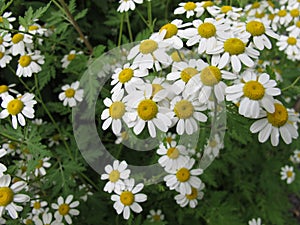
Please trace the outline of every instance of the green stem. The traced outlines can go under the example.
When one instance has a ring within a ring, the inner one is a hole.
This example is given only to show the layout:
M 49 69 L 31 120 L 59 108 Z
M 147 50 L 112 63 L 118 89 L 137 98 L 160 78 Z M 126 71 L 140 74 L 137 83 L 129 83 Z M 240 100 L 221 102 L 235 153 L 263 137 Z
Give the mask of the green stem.
M 82 177 L 92 185 L 96 190 L 101 191 L 102 191 L 91 179 L 84 174 L 84 173 L 81 172 L 79 173 L 81 176 Z
M 147 8 L 148 18 L 148 22 L 151 33 L 153 33 L 153 26 L 152 22 L 153 24 L 152 17 L 152 8 L 151 1 L 148 0 L 147 3 L 148 1 Z
M 122 12 L 121 18 L 119 32 L 118 42 L 118 46 L 122 45 L 121 44 L 122 39 L 123 27 L 124 18 L 124 14 Z
M 129 36 L 130 42 L 133 42 L 133 37 L 132 33 L 131 26 L 129 18 L 129 14 L 130 13 L 126 12 L 126 19 L 127 25 Z
M 145 18 L 137 8 L 136 11 L 137 12 L 139 16 L 148 28 L 151 29 L 151 25 L 150 27 L 146 19 Z
M 21 141 L 5 133 L 1 132 L 0 131 L 0 135 L 12 141 L 16 142 L 20 142 Z
M 285 91 L 294 86 L 295 86 L 300 79 L 300 76 L 296 78 L 292 84 L 287 87 L 283 88 L 282 91 Z

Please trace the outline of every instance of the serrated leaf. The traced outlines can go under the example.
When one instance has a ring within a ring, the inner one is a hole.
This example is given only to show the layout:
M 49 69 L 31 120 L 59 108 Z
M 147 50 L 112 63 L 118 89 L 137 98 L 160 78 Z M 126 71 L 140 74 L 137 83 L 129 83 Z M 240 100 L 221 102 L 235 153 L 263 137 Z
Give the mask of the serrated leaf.
M 75 18 L 73 19 L 78 20 L 86 16 L 88 9 L 85 9 L 81 11 L 73 17 Z
M 96 58 L 100 57 L 104 52 L 104 51 L 106 48 L 107 47 L 103 45 L 100 45 L 96 46 L 93 50 L 93 56 Z

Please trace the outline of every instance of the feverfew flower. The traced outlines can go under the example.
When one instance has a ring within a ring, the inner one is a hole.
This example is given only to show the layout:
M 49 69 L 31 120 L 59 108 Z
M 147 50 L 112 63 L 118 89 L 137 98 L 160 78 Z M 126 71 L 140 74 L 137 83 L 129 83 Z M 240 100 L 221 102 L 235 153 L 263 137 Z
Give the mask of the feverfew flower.
M 124 189 L 125 187 L 125 185 L 124 180 L 129 178 L 130 172 L 129 168 L 128 170 L 127 167 L 128 166 L 125 160 L 120 162 L 117 160 L 116 159 L 113 163 L 113 166 L 109 165 L 105 166 L 104 170 L 105 170 L 106 173 L 101 175 L 101 180 L 109 180 L 106 184 L 103 190 L 109 193 L 113 192 L 116 188 L 120 189 Z
M 40 51 L 34 51 L 36 52 L 32 53 L 21 55 L 18 61 L 18 67 L 16 73 L 19 77 L 23 76 L 24 77 L 31 77 L 33 73 L 37 73 L 41 71 L 42 69 L 40 65 L 44 64 L 44 56 L 40 55 Z
M 9 64 L 12 58 L 8 53 L 10 52 L 6 51 L 5 50 L 3 46 L 0 46 L 0 66 L 1 68 L 5 68 L 7 64 Z
M 300 38 L 296 37 L 290 35 L 290 36 L 281 35 L 277 43 L 276 44 L 279 48 L 280 51 L 284 51 L 288 56 L 297 56 L 300 52 Z
M 1 26 L 11 29 L 14 27 L 12 26 L 11 22 L 13 22 L 17 19 L 15 17 L 11 17 L 12 13 L 13 12 L 6 12 L 0 16 L 0 22 Z
M 42 201 L 39 199 L 40 197 L 41 196 L 37 195 L 34 197 L 37 199 L 31 200 L 32 214 L 35 215 L 39 215 L 39 214 L 44 212 L 45 211 L 45 207 L 48 205 L 47 201 Z
M 55 219 L 59 221 L 61 223 L 64 217 L 65 221 L 69 224 L 72 224 L 72 221 L 71 216 L 76 216 L 80 214 L 79 210 L 75 209 L 79 204 L 79 201 L 76 201 L 72 202 L 73 198 L 73 195 L 68 195 L 65 201 L 61 195 L 58 199 L 57 205 L 56 203 L 52 203 L 51 206 L 53 209 L 57 210 L 54 214 Z
M 12 45 L 10 49 L 10 53 L 11 52 L 13 56 L 15 56 L 19 54 L 21 55 L 25 55 L 25 48 L 31 48 L 32 42 L 33 42 L 32 37 L 31 35 L 22 33 L 16 33 L 18 34 L 14 34 L 11 41 L 12 41 Z
M 192 186 L 192 190 L 191 194 L 181 194 L 181 193 L 175 196 L 174 199 L 175 199 L 177 204 L 178 204 L 182 207 L 184 207 L 187 205 L 189 205 L 190 208 L 195 208 L 198 204 L 198 200 L 200 200 L 203 198 L 204 194 L 202 190 L 203 190 L 205 186 L 204 183 L 201 183 L 200 187 L 197 189 L 193 187 Z
M 42 216 L 42 221 L 40 218 L 36 217 L 33 220 L 35 224 L 36 225 L 64 225 L 63 223 L 56 220 L 52 220 L 53 216 L 52 217 L 52 213 L 50 213 L 44 212 Z
M 14 129 L 17 129 L 18 123 L 22 126 L 25 126 L 26 122 L 25 117 L 32 119 L 34 118 L 34 111 L 33 106 L 37 103 L 34 99 L 33 101 L 34 95 L 35 94 L 28 93 L 23 94 L 25 95 L 20 95 L 16 98 L 15 98 L 10 95 L 3 97 L 3 101 L 1 105 L 1 106 L 5 109 L 0 112 L 0 119 L 7 118 L 10 114 L 12 118 L 12 125 Z
M 174 10 L 174 14 L 176 15 L 178 14 L 182 14 L 186 13 L 186 18 L 188 18 L 195 15 L 196 12 L 196 17 L 200 17 L 203 14 L 204 10 L 203 8 L 199 2 L 185 2 L 187 3 L 181 2 L 183 3 L 179 3 L 179 7 Z
M 152 222 L 156 222 L 163 221 L 165 217 L 163 213 L 162 215 L 162 211 L 161 209 L 155 210 L 152 209 L 149 211 L 149 215 L 148 213 L 147 218 Z
M 8 93 L 11 92 L 17 94 L 19 93 L 11 87 L 15 87 L 17 85 L 15 84 L 11 84 L 9 85 L 0 85 L 0 98 L 2 98 L 10 94 Z
M 143 0 L 119 0 L 120 5 L 119 6 L 117 10 L 117 11 L 123 13 L 121 12 L 126 12 L 130 10 L 134 10 L 135 8 L 135 3 L 140 4 L 144 3 L 143 2 Z
M 11 180 L 11 179 L 10 175 L 4 175 L 0 177 L 0 217 L 2 217 L 4 210 L 8 211 L 9 214 L 12 219 L 14 219 L 18 218 L 18 212 L 22 211 L 24 207 L 16 205 L 15 203 L 22 203 L 27 202 L 31 199 L 28 195 L 22 194 L 18 194 L 18 191 L 19 192 L 26 187 L 26 183 L 23 181 L 18 181 L 14 183 L 10 186 Z
M 7 169 L 7 167 L 3 164 L 0 162 L 0 177 L 3 176 L 3 171 L 4 173 Z M 7 151 L 3 148 L 1 148 L 0 151 L 0 158 L 1 158 L 7 154 Z
M 51 165 L 51 163 L 47 161 L 51 160 L 50 159 L 50 157 L 46 157 L 38 161 L 38 165 L 35 167 L 34 174 L 36 177 L 40 175 L 41 176 L 47 175 L 46 174 L 46 169 L 44 168 L 49 168 Z
M 61 61 L 62 63 L 62 68 L 67 68 L 71 61 L 75 59 L 77 57 L 75 56 L 79 54 L 83 54 L 83 52 L 81 51 L 77 52 L 74 50 L 72 50 L 68 53 L 70 54 L 65 55 Z
M 261 220 L 261 218 L 255 219 L 254 218 L 248 222 L 248 225 L 262 225 Z
M 280 175 L 281 173 L 281 180 L 286 180 L 287 184 L 291 184 L 294 181 L 295 177 L 295 172 L 292 170 L 294 170 L 293 166 L 289 166 L 287 165 L 281 168 L 281 170 Z
M 121 214 L 123 211 L 123 218 L 127 220 L 130 216 L 130 210 L 135 211 L 133 212 L 139 213 L 143 210 L 139 203 L 141 202 L 145 202 L 147 200 L 147 196 L 145 194 L 137 193 L 139 192 L 143 189 L 144 185 L 140 183 L 135 186 L 135 183 L 133 178 L 132 178 L 128 180 L 125 180 L 125 188 L 122 190 L 117 188 L 113 191 L 116 193 L 111 196 L 111 200 L 115 202 L 113 206 L 118 214 Z
M 70 86 L 69 84 L 62 86 L 62 90 L 65 92 L 60 93 L 59 96 L 59 100 L 63 101 L 63 105 L 66 106 L 72 107 L 76 106 L 77 102 L 81 102 L 83 99 L 83 95 L 84 91 L 83 89 L 79 89 L 79 85 L 80 85 L 79 81 L 75 81 L 77 82 L 73 82 Z
M 214 6 L 207 8 L 207 11 L 213 16 L 218 19 L 223 18 L 228 18 L 232 20 L 237 20 L 241 15 L 242 8 L 239 8 L 228 5 L 221 6 L 221 7 L 214 5 Z
M 299 151 L 298 149 L 294 151 L 292 156 L 291 157 L 292 162 L 294 163 L 298 163 L 299 165 L 300 161 L 300 149 Z
M 11 34 L 6 31 L 4 31 L 0 33 L 0 46 L 3 46 L 5 48 L 9 47 L 11 44 Z

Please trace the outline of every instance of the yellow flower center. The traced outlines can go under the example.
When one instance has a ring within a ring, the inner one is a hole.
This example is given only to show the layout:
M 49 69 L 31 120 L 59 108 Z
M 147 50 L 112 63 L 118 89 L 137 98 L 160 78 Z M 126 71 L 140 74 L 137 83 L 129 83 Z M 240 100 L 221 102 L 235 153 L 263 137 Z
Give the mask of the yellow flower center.
M 59 141 L 61 139 L 59 134 L 56 134 L 52 136 L 52 140 L 55 141 Z
M 174 62 L 179 62 L 183 60 L 184 58 L 184 54 L 182 53 L 177 52 L 179 51 L 175 51 L 171 53 L 171 57 Z
M 121 133 L 121 136 L 122 140 L 128 140 L 129 136 L 127 132 L 125 131 Z
M 43 165 L 43 160 L 39 160 L 37 165 L 36 168 L 38 169 L 42 167 Z
M 152 215 L 152 219 L 155 221 L 161 221 L 160 216 L 161 215 L 154 214 L 156 215 Z
M 125 83 L 129 81 L 133 76 L 134 75 L 134 71 L 130 68 L 126 68 L 122 70 L 119 74 L 118 78 L 120 82 L 124 84 Z
M 117 101 L 113 103 L 112 104 L 109 108 L 109 113 L 112 119 L 121 119 L 122 117 L 125 113 L 125 104 L 123 102 Z
M 25 224 L 28 225 L 34 224 L 32 220 L 33 219 L 27 219 Z
M 194 68 L 190 67 L 188 67 L 186 68 L 185 69 L 181 71 L 180 75 L 182 80 L 186 83 L 190 80 L 190 78 L 197 74 L 198 73 L 200 72 Z
M 200 78 L 203 84 L 207 86 L 213 86 L 221 81 L 221 73 L 220 69 L 215 66 L 208 66 L 201 71 Z
M 173 140 L 174 139 L 170 136 L 167 136 L 165 139 L 165 140 L 167 143 L 171 143 Z M 299 156 L 299 158 L 300 158 L 300 157 Z
M 17 44 L 18 43 L 24 39 L 24 35 L 19 33 L 17 34 L 15 34 L 12 38 L 12 40 L 13 44 Z
M 139 117 L 144 120 L 146 121 L 151 120 L 157 115 L 158 111 L 158 107 L 156 103 L 153 100 L 149 99 L 145 99 L 147 100 L 142 100 L 139 104 L 137 108 L 137 112 Z
M 253 36 L 259 36 L 265 33 L 265 28 L 264 24 L 258 21 L 250 21 L 246 26 L 246 30 Z
M 300 13 L 298 9 L 293 9 L 290 11 L 290 15 L 295 18 L 296 17 L 298 17 Z
M 190 101 L 186 100 L 180 100 L 175 104 L 174 111 L 176 115 L 179 119 L 185 119 L 189 118 L 193 115 L 194 111 L 194 107 Z
M 252 7 L 252 9 L 256 9 L 260 7 L 260 3 L 258 2 L 254 2 L 252 5 L 251 9 Z
M 146 54 L 153 53 L 158 47 L 158 43 L 156 41 L 149 39 L 148 40 L 144 40 L 140 45 L 139 50 L 142 54 Z
M 75 90 L 72 88 L 67 88 L 69 89 L 65 90 L 65 94 L 67 98 L 71 98 L 74 97 L 75 93 Z
M 209 146 L 213 148 L 215 148 L 218 144 L 218 142 L 214 139 L 213 139 L 209 141 Z
M 0 85 L 0 94 L 7 92 L 9 89 L 10 88 L 6 85 Z
M 205 1 L 203 5 L 201 6 L 204 8 L 210 7 L 214 5 L 215 4 L 211 1 Z
M 3 207 L 4 207 L 10 204 L 13 200 L 14 194 L 11 188 L 7 187 L 0 187 L 0 206 Z
M 167 156 L 172 159 L 177 159 L 179 157 L 179 153 L 180 154 L 178 149 L 174 147 L 172 147 L 168 149 L 167 152 Z
M 273 113 L 267 113 L 267 118 L 269 123 L 270 123 L 275 127 L 280 127 L 284 125 L 285 125 L 288 120 L 288 113 L 286 108 L 282 105 L 278 103 L 276 103 L 274 104 L 275 108 L 275 112 Z
M 293 37 L 288 37 L 287 42 L 289 45 L 296 45 L 297 41 L 297 39 Z
M 75 59 L 76 55 L 77 54 L 68 54 L 67 59 L 69 61 L 71 61 Z
M 192 193 L 191 194 L 187 194 L 186 197 L 188 200 L 193 200 L 197 198 L 198 194 L 198 192 L 196 188 L 192 187 Z
M 271 22 L 275 17 L 275 15 L 273 14 L 269 14 L 268 17 L 268 18 Z
M 7 111 L 10 113 L 8 114 L 15 115 L 19 114 L 22 110 L 24 106 L 23 102 L 22 101 L 18 99 L 13 99 L 15 100 L 11 100 L 8 104 L 7 107 Z
M 3 18 L 4 17 L 0 16 L 0 23 L 3 23 Z
M 244 53 L 245 49 L 245 45 L 240 39 L 236 38 L 230 38 L 226 40 L 224 44 L 224 50 L 230 54 L 231 55 L 238 55 Z
M 296 27 L 300 28 L 300 21 L 297 21 L 295 25 L 296 25 Z
M 293 172 L 291 171 L 287 171 L 286 174 L 288 178 L 289 178 L 293 176 Z
M 167 31 L 165 36 L 164 39 L 171 38 L 173 36 L 177 34 L 178 30 L 177 26 L 173 24 L 169 23 L 161 27 L 160 32 L 165 29 Z
M 64 203 L 59 206 L 58 211 L 60 214 L 61 215 L 63 216 L 67 215 L 70 209 L 69 205 Z
M 120 200 L 123 205 L 128 206 L 132 205 L 134 201 L 134 194 L 133 196 L 132 192 L 128 191 L 123 191 L 120 196 Z
M 164 89 L 163 86 L 162 86 L 159 84 L 152 84 L 152 97 L 160 91 Z
M 243 88 L 244 96 L 248 97 L 250 99 L 254 100 L 258 100 L 262 99 L 265 93 L 265 89 L 263 85 L 257 81 L 248 81 L 244 86 Z
M 187 2 L 184 6 L 184 8 L 186 11 L 193 10 L 196 8 L 196 4 L 193 2 Z
M 120 176 L 120 172 L 117 170 L 113 170 L 109 175 L 109 180 L 114 183 L 115 182 L 117 182 L 119 180 Z
M 3 37 L 0 36 L 0 44 L 3 44 Z
M 25 67 L 29 66 L 32 60 L 30 56 L 28 55 L 23 55 L 25 56 L 21 56 L 19 60 L 19 64 L 23 67 Z
M 285 10 L 279 10 L 277 14 L 279 17 L 283 17 L 287 15 L 287 11 Z
M 216 33 L 216 29 L 215 25 L 211 24 L 213 23 L 206 22 L 204 23 L 202 23 L 198 28 L 198 33 L 201 37 L 205 38 L 209 38 L 214 36 Z
M 30 26 L 29 26 L 28 30 L 30 31 L 37 30 L 39 27 L 36 25 L 32 25 Z
M 35 201 L 37 202 L 34 202 L 33 207 L 35 209 L 40 209 L 41 207 L 41 205 L 39 201 Z
M 232 10 L 232 7 L 230 6 L 222 6 L 221 8 L 221 12 L 224 13 L 226 13 Z
M 14 150 L 18 147 L 17 146 L 15 143 L 12 142 L 8 144 L 9 149 Z
M 183 168 L 179 169 L 176 173 L 176 177 L 178 181 L 183 182 L 187 182 L 185 181 L 189 180 L 190 176 L 190 173 L 188 169 L 186 168 Z
M 4 53 L 2 52 L 0 52 L 0 59 L 2 59 L 4 55 Z
M 255 18 L 259 18 L 259 19 L 264 17 L 265 15 L 265 13 L 264 12 L 260 13 L 256 12 L 255 14 Z

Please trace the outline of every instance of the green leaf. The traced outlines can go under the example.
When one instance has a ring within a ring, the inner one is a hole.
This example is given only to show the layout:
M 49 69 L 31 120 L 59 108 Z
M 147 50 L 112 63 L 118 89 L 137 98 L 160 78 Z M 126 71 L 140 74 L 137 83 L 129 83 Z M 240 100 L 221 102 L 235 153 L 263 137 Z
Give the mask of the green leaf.
M 93 57 L 97 58 L 101 56 L 104 52 L 104 51 L 106 48 L 107 47 L 103 45 L 100 45 L 96 46 L 93 50 Z
M 85 9 L 81 11 L 77 14 L 75 14 L 77 15 L 73 17 L 75 18 L 73 19 L 78 20 L 86 16 L 88 9 Z

